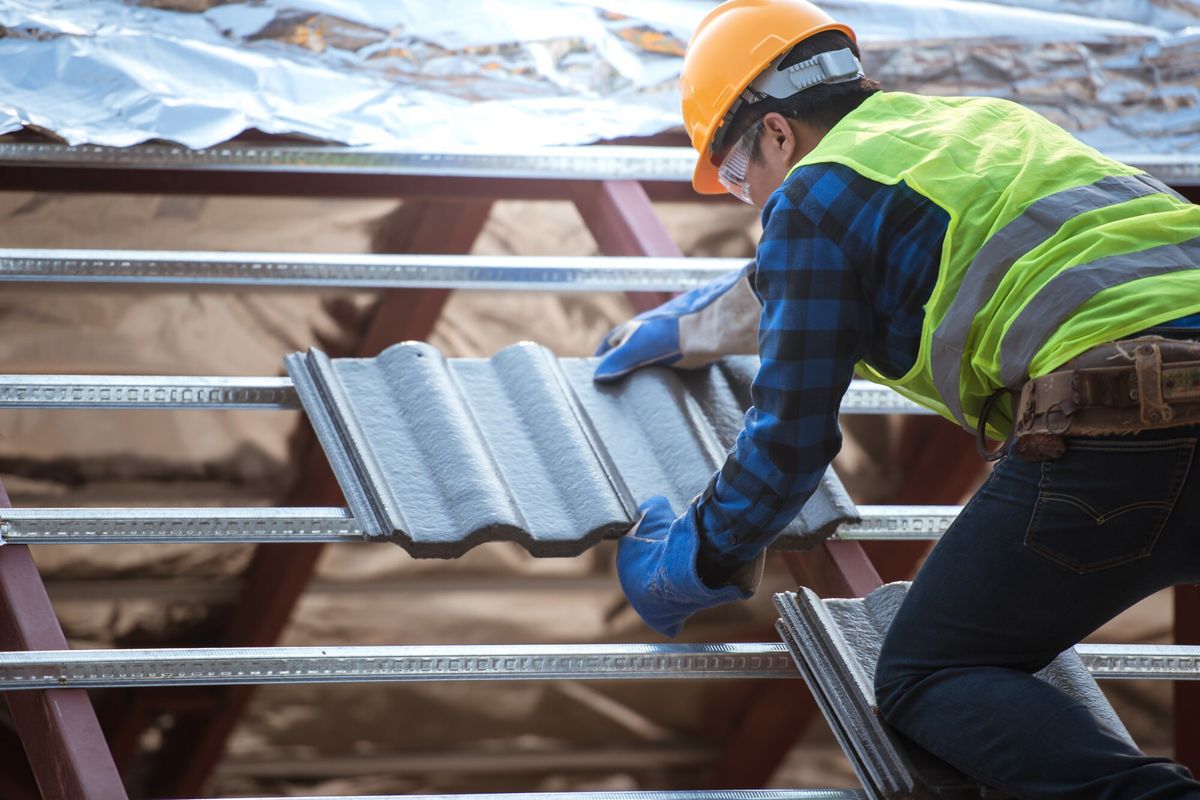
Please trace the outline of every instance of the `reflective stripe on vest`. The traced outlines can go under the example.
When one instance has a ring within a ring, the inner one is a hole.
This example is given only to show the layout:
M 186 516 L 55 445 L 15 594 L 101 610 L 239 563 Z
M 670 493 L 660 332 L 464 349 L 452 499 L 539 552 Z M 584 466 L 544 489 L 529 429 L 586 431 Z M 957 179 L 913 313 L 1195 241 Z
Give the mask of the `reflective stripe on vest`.
M 1008 388 L 1019 388 L 1028 378 L 1030 365 L 1041 348 L 1058 327 L 1078 308 L 1099 292 L 1130 281 L 1179 271 L 1200 269 L 1200 237 L 1176 244 L 1164 245 L 1137 252 L 1110 256 L 1069 268 L 1052 278 L 1024 307 L 1005 333 L 1001 343 L 1000 378 Z
M 971 430 L 962 411 L 960 393 L 962 359 L 971 325 L 1015 262 L 1053 236 L 1067 222 L 1080 214 L 1162 192 L 1182 199 L 1178 193 L 1150 175 L 1110 175 L 1090 184 L 1069 188 L 1039 199 L 991 237 L 973 258 L 944 318 L 931 336 L 930 364 L 934 385 L 950 413 L 965 428 Z M 1130 278 L 1110 274 L 1118 258 L 1127 270 L 1130 263 L 1144 265 L 1146 253 L 1098 260 L 1095 265 L 1112 262 L 1113 266 L 1103 274 L 1112 281 L 1090 291 L 1073 305 L 1059 291 L 1083 292 L 1083 285 L 1058 281 L 1090 264 L 1073 268 L 1051 280 L 1026 307 L 1005 336 L 1001 362 L 1003 376 L 1016 376 L 1003 382 L 1011 388 L 1019 388 L 1038 349 L 1075 308 L 1097 292 Z M 1166 246 L 1151 251 L 1172 249 Z

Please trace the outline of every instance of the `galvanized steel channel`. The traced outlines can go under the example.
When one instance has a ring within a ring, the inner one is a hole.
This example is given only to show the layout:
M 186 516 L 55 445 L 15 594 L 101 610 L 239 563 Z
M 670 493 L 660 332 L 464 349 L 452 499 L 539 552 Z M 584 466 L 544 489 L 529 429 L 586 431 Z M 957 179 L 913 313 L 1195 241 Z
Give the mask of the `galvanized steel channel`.
M 72 146 L 48 143 L 1 143 L 0 165 L 58 168 L 92 168 L 218 172 L 268 172 L 290 174 L 327 174 L 461 177 L 487 179 L 620 180 L 690 182 L 696 155 L 686 147 L 628 146 L 563 146 L 497 152 L 463 148 L 436 153 L 395 151 L 365 147 L 282 145 L 262 146 L 219 146 L 197 150 L 177 146 L 143 145 L 122 148 L 87 145 Z M 1113 158 L 1154 175 L 1173 186 L 1200 185 L 1200 157 L 1174 154 L 1111 154 Z
M 460 149 L 434 153 L 394 151 L 365 147 L 317 146 L 220 146 L 196 150 L 177 146 L 142 145 L 122 148 L 87 145 L 74 146 L 34 143 L 0 143 L 0 165 L 70 168 L 119 168 L 125 170 L 171 170 L 217 172 L 266 172 L 292 174 L 314 173 L 356 175 L 457 177 L 487 179 L 621 180 L 685 182 L 691 179 L 695 158 L 693 150 L 680 147 L 624 146 L 563 146 L 492 152 L 476 149 Z
M 13 544 L 270 543 L 320 543 L 359 542 L 368 540 L 347 507 L 300 507 L 250 508 L 20 508 L 0 509 L 0 540 Z M 835 538 L 846 539 L 937 540 L 962 508 L 958 506 L 860 506 L 862 523 L 840 525 Z M 792 549 L 786 536 L 776 541 L 776 549 Z
M 251 648 L 16 652 L 0 653 L 0 690 L 35 689 L 58 687 L 98 688 L 102 687 L 292 683 L 531 680 L 570 679 L 741 678 L 792 677 L 797 673 L 783 645 L 740 644 L 666 645 L 589 645 Z
M 70 408 L 113 409 L 126 408 L 298 410 L 301 406 L 291 378 L 278 377 L 156 376 L 109 376 L 8 374 L 0 376 L 0 408 Z M 863 381 L 854 381 L 843 399 L 842 412 L 848 414 L 924 414 L 931 413 L 885 387 Z
M 1097 679 L 1147 679 L 1170 680 L 1200 680 L 1200 647 L 1188 645 L 1080 644 L 1075 648 L 1091 674 Z
M 154 376 L 21 375 L 0 375 L 0 408 L 69 408 L 111 409 L 130 408 L 294 410 L 302 408 L 290 379 L 266 377 Z
M 0 539 L 9 544 L 264 543 L 314 543 L 361 542 L 365 538 L 348 509 L 332 507 L 285 507 L 281 508 L 44 508 L 0 509 Z
M 800 678 L 786 646 L 781 643 L 738 643 L 730 644 L 633 644 L 250 648 L 42 651 L 0 653 L 0 691 L 69 687 L 94 688 L 240 684 L 283 684 L 438 681 Z M 1200 680 L 1200 647 L 1155 645 L 1079 645 L 1076 651 L 1096 679 L 1129 679 Z
M 861 518 L 861 523 L 839 527 L 836 538 L 846 540 L 865 540 L 930 541 L 939 539 L 961 512 L 962 507 L 955 505 L 867 505 L 858 507 Z
M 212 286 L 255 288 L 387 289 L 418 288 L 538 291 L 686 291 L 706 284 L 746 264 L 745 258 L 468 256 L 462 255 L 362 255 L 250 252 L 0 249 L 0 281 Z

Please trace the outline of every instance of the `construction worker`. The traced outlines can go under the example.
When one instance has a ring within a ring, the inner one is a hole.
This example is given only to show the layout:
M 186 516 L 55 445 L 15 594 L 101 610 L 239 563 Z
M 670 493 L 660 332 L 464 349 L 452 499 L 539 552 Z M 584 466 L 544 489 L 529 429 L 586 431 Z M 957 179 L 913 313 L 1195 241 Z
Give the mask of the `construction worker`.
M 803 0 L 729 0 L 706 15 L 689 44 L 681 79 L 684 124 L 698 155 L 692 185 L 704 195 L 727 191 L 761 209 L 763 230 L 753 265 L 619 326 L 601 342 L 596 380 L 612 381 L 645 364 L 698 366 L 726 352 L 757 352 L 761 360 L 743 430 L 723 467 L 680 517 L 662 497 L 644 502 L 640 523 L 618 546 L 618 574 L 629 601 L 651 627 L 672 637 L 696 610 L 750 596 L 763 550 L 804 504 L 840 447 L 839 405 L 855 371 L 972 430 L 1006 442 L 992 474 L 930 554 L 885 640 L 876 675 L 877 706 L 891 726 L 971 776 L 1022 798 L 1200 798 L 1200 786 L 1180 764 L 1142 754 L 1103 730 L 1085 707 L 1032 675 L 1120 611 L 1163 587 L 1200 580 L 1200 346 L 1188 338 L 1200 335 L 1200 210 L 1157 180 L 1092 150 L 1035 113 L 1009 102 L 985 98 L 931 98 L 883 91 L 861 71 L 854 32 Z

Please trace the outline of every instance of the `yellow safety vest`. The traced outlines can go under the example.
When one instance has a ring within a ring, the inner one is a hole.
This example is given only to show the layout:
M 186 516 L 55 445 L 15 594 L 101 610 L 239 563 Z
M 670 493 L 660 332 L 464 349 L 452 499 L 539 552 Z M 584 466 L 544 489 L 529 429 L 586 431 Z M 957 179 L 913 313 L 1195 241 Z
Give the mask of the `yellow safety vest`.
M 926 307 L 919 354 L 910 372 L 893 380 L 860 363 L 858 372 L 973 430 L 985 400 L 1002 387 L 1015 389 L 1092 347 L 1200 311 L 1200 209 L 1157 180 L 1100 154 L 1039 115 L 1011 102 L 987 98 L 942 98 L 881 91 L 843 118 L 798 165 L 837 162 L 878 183 L 893 185 L 902 182 L 949 214 L 937 281 Z M 1011 426 L 1009 403 L 1000 403 L 990 419 L 992 435 L 1003 437 Z

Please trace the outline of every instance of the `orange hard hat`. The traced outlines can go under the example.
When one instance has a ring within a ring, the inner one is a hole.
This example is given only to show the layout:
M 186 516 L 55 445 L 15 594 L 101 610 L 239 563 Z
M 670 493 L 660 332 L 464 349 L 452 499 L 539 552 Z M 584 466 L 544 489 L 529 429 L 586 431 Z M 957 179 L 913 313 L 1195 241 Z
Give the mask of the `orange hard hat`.
M 855 41 L 855 35 L 849 27 L 836 22 L 826 13 L 806 0 L 728 0 L 711 11 L 698 25 L 688 45 L 680 79 L 684 126 L 699 156 L 693 177 L 693 187 L 701 194 L 719 194 L 725 191 L 710 157 L 712 142 L 734 102 L 771 63 L 798 43 L 816 34 L 830 30 L 841 31 Z

